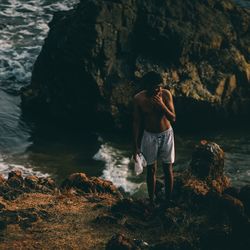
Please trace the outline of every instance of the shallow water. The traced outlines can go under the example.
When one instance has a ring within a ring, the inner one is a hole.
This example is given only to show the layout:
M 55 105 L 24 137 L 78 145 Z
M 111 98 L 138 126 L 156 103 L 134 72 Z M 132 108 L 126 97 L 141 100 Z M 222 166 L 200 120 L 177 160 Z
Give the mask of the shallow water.
M 114 135 L 103 135 L 81 131 L 64 131 L 47 124 L 37 126 L 25 123 L 21 117 L 19 89 L 30 82 L 32 66 L 41 49 L 45 37 L 48 31 L 48 23 L 51 19 L 54 11 L 71 9 L 78 0 L 0 0 L 0 7 L 0 172 L 6 175 L 12 169 L 17 168 L 22 170 L 24 174 L 50 175 L 60 181 L 73 172 L 83 171 L 91 175 L 101 176 L 114 182 L 118 186 L 122 186 L 126 191 L 145 193 L 145 172 L 142 176 L 136 177 L 128 165 L 131 153 L 131 141 L 128 136 Z M 182 169 L 187 167 L 194 146 L 200 139 L 207 138 L 220 144 L 224 149 L 226 153 L 225 169 L 232 179 L 233 184 L 237 186 L 249 183 L 250 171 L 250 131 L 240 131 L 236 130 L 185 134 L 176 133 L 176 160 L 175 169 Z M 242 5 L 250 7 L 249 1 L 238 1 Z M 157 172 L 161 175 L 161 169 Z

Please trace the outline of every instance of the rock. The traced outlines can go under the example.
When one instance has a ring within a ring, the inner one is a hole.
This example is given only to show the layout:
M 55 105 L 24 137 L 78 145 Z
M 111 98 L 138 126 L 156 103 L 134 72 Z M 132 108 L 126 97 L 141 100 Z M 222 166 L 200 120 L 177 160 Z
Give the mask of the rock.
M 5 177 L 4 179 L 3 175 L 0 174 L 0 185 L 6 182 Z
M 87 177 L 87 175 L 83 173 L 75 173 L 71 175 L 62 183 L 61 188 L 66 189 L 75 188 L 87 193 L 108 193 L 119 196 L 120 197 L 121 195 L 118 190 L 113 184 L 111 181 L 104 180 L 100 178 L 94 177 Z
M 7 184 L 11 187 L 15 188 L 19 189 L 17 188 L 22 188 L 23 186 L 24 181 L 22 177 L 22 172 L 19 170 L 14 170 L 16 171 L 11 171 L 8 176 Z
M 202 140 L 195 148 L 195 149 L 192 155 L 192 159 L 190 165 L 191 174 L 200 179 L 204 179 L 209 177 L 212 179 L 216 179 L 222 176 L 223 175 L 224 167 L 224 153 L 223 151 L 218 144 L 204 140 Z
M 24 181 L 25 181 L 25 185 L 28 187 L 33 188 L 31 189 L 35 189 L 39 182 L 39 178 L 36 176 L 27 176 Z
M 144 248 L 139 247 L 134 241 L 126 237 L 122 234 L 115 234 L 107 244 L 106 246 L 106 250 L 139 250 Z
M 20 177 L 14 176 L 10 178 L 7 180 L 8 185 L 11 187 L 18 189 L 18 188 L 22 188 L 23 186 L 24 181 L 23 181 L 22 177 Z
M 15 170 L 10 172 L 9 171 L 8 178 L 9 179 L 13 177 L 16 177 L 21 178 L 22 176 L 22 172 L 19 170 Z
M 221 205 L 221 209 L 231 217 L 231 219 L 236 220 L 238 220 L 240 216 L 241 217 L 244 216 L 244 206 L 242 202 L 238 199 L 229 195 L 225 194 L 221 196 L 220 205 Z
M 39 180 L 39 185 L 40 185 L 50 190 L 54 190 L 56 187 L 55 179 L 54 181 L 52 178 L 46 177 L 48 178 L 40 177 Z
M 250 218 L 250 185 L 245 185 L 247 186 L 242 187 L 240 191 L 239 196 L 240 200 L 243 202 L 245 209 L 246 213 Z
M 39 178 L 36 176 L 28 176 L 24 179 L 23 179 L 21 171 L 17 170 L 18 171 L 11 171 L 9 174 L 7 181 L 3 180 L 0 184 L 0 195 L 1 195 L 7 200 L 13 200 L 17 198 L 19 196 L 24 193 L 34 192 L 49 193 L 54 192 L 56 188 L 56 184 L 54 180 L 50 178 Z
M 177 125 L 187 127 L 186 119 L 191 127 L 200 128 L 201 126 L 216 127 L 222 122 L 226 125 L 241 121 L 249 121 L 250 107 L 250 94 L 249 34 L 250 13 L 231 1 L 221 3 L 217 0 L 201 1 L 195 2 L 191 0 L 161 1 L 120 1 L 88 0 L 79 2 L 75 9 L 56 13 L 49 25 L 50 30 L 40 54 L 37 59 L 32 72 L 32 81 L 30 85 L 22 89 L 22 108 L 26 114 L 37 114 L 51 117 L 68 124 L 91 127 L 127 129 L 131 128 L 132 98 L 135 93 L 141 90 L 140 79 L 147 72 L 154 70 L 162 74 L 166 88 L 170 89 L 174 96 L 177 114 Z M 83 117 L 92 117 L 87 120 Z
M 4 199 L 9 200 L 13 200 L 20 196 L 20 195 L 24 193 L 23 190 L 12 188 L 8 188 L 7 186 L 7 190 L 9 190 L 2 195 Z

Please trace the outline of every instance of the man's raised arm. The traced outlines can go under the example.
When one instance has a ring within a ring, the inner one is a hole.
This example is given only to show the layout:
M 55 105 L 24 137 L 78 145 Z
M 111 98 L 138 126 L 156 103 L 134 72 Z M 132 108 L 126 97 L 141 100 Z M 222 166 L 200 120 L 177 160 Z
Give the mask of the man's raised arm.
M 175 108 L 174 107 L 173 99 L 172 95 L 170 91 L 166 90 L 165 92 L 167 96 L 166 104 L 165 113 L 165 114 L 167 117 L 171 122 L 175 122 L 176 120 Z
M 154 103 L 158 105 L 159 107 L 164 113 L 169 121 L 174 122 L 175 122 L 176 118 L 175 112 L 172 95 L 169 90 L 162 90 L 162 92 L 161 96 L 159 95 L 154 96 L 153 99 Z

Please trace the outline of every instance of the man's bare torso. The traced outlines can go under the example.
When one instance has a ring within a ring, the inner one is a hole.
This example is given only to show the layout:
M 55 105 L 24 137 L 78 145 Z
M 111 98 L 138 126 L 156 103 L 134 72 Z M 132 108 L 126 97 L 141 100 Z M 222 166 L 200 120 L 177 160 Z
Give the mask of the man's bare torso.
M 171 127 L 170 121 L 167 118 L 163 111 L 157 107 L 152 100 L 152 97 L 147 95 L 147 92 L 144 90 L 140 92 L 135 96 L 135 100 L 138 106 L 140 115 L 144 126 L 144 129 L 149 132 L 155 133 L 159 133 L 164 131 Z M 171 106 L 169 102 L 170 102 L 169 97 L 170 93 L 168 90 L 162 89 L 160 94 L 159 92 L 159 94 L 167 107 Z

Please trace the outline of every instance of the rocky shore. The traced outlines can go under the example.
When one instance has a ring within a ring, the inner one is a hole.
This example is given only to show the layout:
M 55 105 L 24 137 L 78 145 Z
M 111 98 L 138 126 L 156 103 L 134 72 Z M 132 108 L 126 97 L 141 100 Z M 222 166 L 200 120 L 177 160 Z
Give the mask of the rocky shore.
M 49 24 L 50 30 L 40 54 L 37 59 L 33 70 L 31 84 L 22 90 L 22 106 L 25 114 L 37 114 L 67 122 L 72 125 L 95 127 L 101 124 L 102 129 L 109 128 L 128 129 L 131 124 L 131 116 L 133 95 L 141 89 L 140 80 L 143 75 L 150 70 L 154 70 L 162 74 L 167 88 L 173 93 L 177 114 L 177 125 L 181 127 L 188 117 L 189 125 L 199 127 L 203 126 L 214 127 L 222 123 L 227 126 L 234 122 L 238 125 L 249 121 L 250 99 L 250 43 L 250 14 L 249 9 L 237 6 L 232 0 L 204 0 L 194 1 L 190 0 L 160 1 L 130 0 L 132 1 L 82 0 L 74 9 L 55 13 L 53 20 Z
M 244 186 L 240 190 L 230 186 L 230 182 L 223 170 L 224 162 L 224 152 L 217 144 L 205 141 L 201 141 L 194 151 L 190 165 L 184 171 L 175 174 L 175 182 L 172 202 L 165 206 L 164 198 L 164 185 L 160 176 L 157 181 L 156 198 L 157 206 L 153 209 L 149 207 L 147 199 L 134 199 L 115 187 L 112 182 L 95 177 L 89 177 L 83 173 L 75 173 L 71 175 L 60 185 L 50 178 L 39 178 L 35 176 L 23 177 L 20 171 L 10 171 L 8 178 L 0 177 L 0 249 L 112 249 L 116 250 L 123 249 L 242 249 L 250 249 L 250 186 Z

